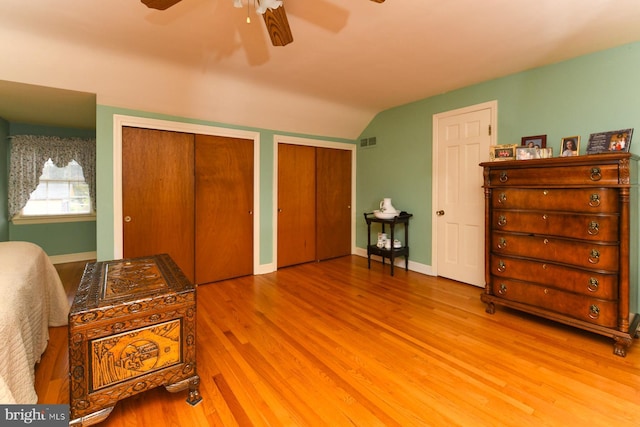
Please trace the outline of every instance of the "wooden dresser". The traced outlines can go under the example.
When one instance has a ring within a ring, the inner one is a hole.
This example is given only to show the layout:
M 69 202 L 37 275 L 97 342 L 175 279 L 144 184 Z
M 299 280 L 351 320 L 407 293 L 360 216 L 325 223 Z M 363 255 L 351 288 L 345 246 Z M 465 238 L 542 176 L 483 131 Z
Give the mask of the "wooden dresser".
M 519 161 L 500 161 L 483 163 L 486 225 L 485 256 L 485 290 L 480 299 L 487 304 L 486 312 L 494 314 L 496 305 L 507 306 L 613 338 L 615 355 L 624 357 L 636 334 L 640 317 L 637 313 L 638 295 L 638 239 L 637 158 L 627 153 L 605 153 L 585 156 Z
M 69 315 L 69 363 L 71 426 L 93 425 L 105 419 L 119 400 L 162 385 L 171 392 L 189 389 L 187 402 L 194 405 L 200 401 L 199 378 L 196 372 L 196 289 L 167 254 L 148 257 L 91 263 L 86 266 Z

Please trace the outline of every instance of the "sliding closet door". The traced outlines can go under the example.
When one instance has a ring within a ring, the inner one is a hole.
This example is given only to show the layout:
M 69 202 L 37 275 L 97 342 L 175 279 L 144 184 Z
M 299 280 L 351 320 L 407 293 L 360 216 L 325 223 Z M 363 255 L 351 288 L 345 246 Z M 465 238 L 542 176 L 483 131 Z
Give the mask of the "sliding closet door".
M 317 189 L 316 194 L 317 212 L 316 216 L 317 238 L 317 260 L 323 260 L 351 254 L 351 151 L 345 150 L 317 147 L 316 152 L 316 169 Z
M 315 193 L 316 189 L 315 168 L 315 147 L 286 144 L 278 144 L 278 203 L 277 232 L 278 239 L 277 250 L 277 268 L 313 261 L 316 259 L 316 212 Z
M 195 203 L 196 233 L 195 237 L 196 283 L 200 284 L 253 274 L 253 164 L 253 140 L 205 135 L 195 135 L 195 170 L 196 190 Z
M 123 219 L 123 253 L 125 258 L 130 258 L 165 253 L 169 254 L 189 279 L 193 281 L 194 275 L 194 135 L 176 132 L 124 127 L 122 131 L 122 175 Z

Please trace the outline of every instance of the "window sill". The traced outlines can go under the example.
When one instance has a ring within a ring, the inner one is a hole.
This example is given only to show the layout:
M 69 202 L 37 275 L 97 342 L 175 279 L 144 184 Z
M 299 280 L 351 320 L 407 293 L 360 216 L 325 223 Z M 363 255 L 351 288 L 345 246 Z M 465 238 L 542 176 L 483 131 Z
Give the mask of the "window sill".
M 78 222 L 93 221 L 97 220 L 95 212 L 90 214 L 66 215 L 29 216 L 23 216 L 17 215 L 11 220 L 14 225 L 27 225 L 38 224 L 57 223 Z

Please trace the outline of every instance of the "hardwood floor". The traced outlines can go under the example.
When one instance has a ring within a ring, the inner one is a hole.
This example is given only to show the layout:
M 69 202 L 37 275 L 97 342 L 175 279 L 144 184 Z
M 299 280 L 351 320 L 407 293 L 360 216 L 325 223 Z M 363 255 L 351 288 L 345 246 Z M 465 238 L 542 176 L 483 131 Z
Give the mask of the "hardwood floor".
M 185 402 L 186 392 L 171 394 L 161 387 L 119 402 L 102 426 L 282 426 L 419 426 L 577 426 L 640 426 L 640 343 L 636 340 L 625 359 L 612 354 L 612 340 L 500 307 L 494 315 L 488 315 L 479 297 L 481 289 L 452 281 L 397 269 L 393 278 L 388 275 L 389 266 L 374 262 L 370 271 L 364 258 L 353 256 L 288 268 L 270 274 L 246 277 L 198 287 L 198 364 L 203 402 L 193 408 Z M 67 358 L 67 329 L 53 327 L 50 344 L 36 372 L 36 387 L 42 403 L 68 403 Z M 70 295 L 79 281 L 82 265 L 57 266 Z

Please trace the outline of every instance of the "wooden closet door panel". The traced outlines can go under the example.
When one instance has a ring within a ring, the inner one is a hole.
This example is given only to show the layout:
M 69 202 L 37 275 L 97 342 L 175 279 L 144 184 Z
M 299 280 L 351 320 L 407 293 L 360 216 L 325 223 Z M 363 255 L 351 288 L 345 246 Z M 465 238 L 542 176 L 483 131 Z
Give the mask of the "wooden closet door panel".
M 317 210 L 316 220 L 317 232 L 317 259 L 322 260 L 351 254 L 351 151 L 345 150 L 325 148 L 316 148 Z
M 200 284 L 253 274 L 253 177 L 254 173 L 253 140 L 205 135 L 196 135 L 195 148 L 195 169 L 196 193 L 195 200 L 196 234 L 195 238 L 196 254 L 196 283 Z
M 315 260 L 316 244 L 316 232 L 315 228 L 316 214 L 315 191 L 316 187 L 315 172 L 315 147 L 286 144 L 278 144 L 278 207 L 277 230 L 278 241 L 277 248 L 277 267 L 283 267 L 298 264 Z
M 184 133 L 126 127 L 122 129 L 122 181 L 123 215 L 123 256 L 129 258 L 168 253 L 188 278 L 194 281 L 194 135 Z

